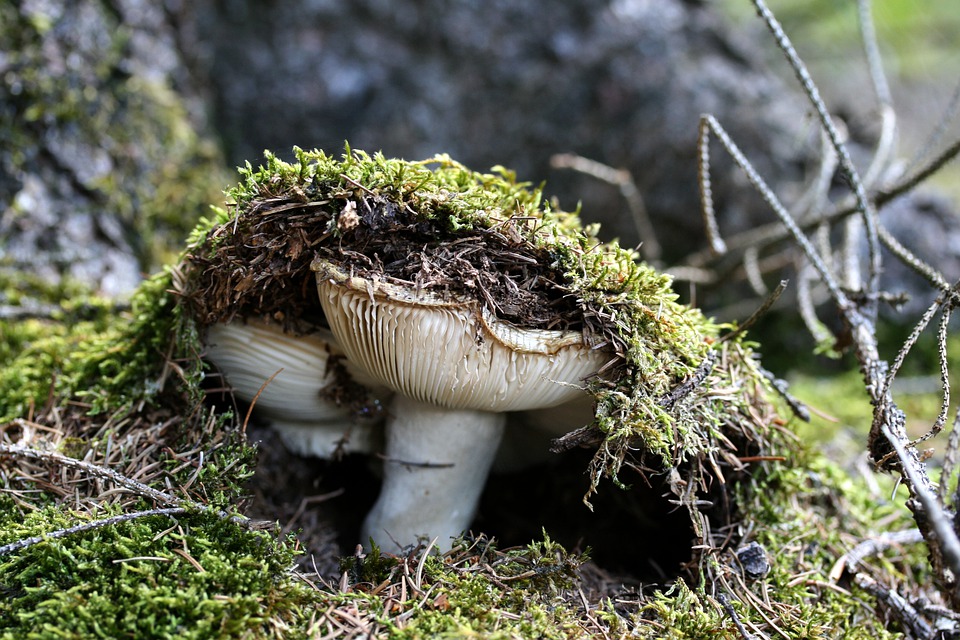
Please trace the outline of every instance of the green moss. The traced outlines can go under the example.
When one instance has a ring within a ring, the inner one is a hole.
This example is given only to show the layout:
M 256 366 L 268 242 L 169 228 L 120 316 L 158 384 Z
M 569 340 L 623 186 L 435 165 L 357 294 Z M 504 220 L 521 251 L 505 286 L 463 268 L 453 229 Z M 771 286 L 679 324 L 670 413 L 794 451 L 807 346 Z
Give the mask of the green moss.
M 110 3 L 91 1 L 54 8 L 0 3 L 0 48 L 4 53 L 4 73 L 0 76 L 5 98 L 0 114 L 0 162 L 9 176 L 18 178 L 36 173 L 51 191 L 62 197 L 55 181 L 74 179 L 75 199 L 55 206 L 87 206 L 116 220 L 146 271 L 175 256 L 184 237 L 210 203 L 219 201 L 219 189 L 228 177 L 215 144 L 197 133 L 182 98 L 169 85 L 169 78 L 141 71 L 143 62 L 131 59 L 136 26 L 125 24 Z M 66 160 L 52 159 L 58 171 L 70 170 L 73 162 L 91 170 L 55 178 L 37 172 L 60 150 L 69 155 Z M 9 214 L 31 216 L 35 212 L 11 207 Z
M 199 400 L 198 381 L 201 374 L 199 360 L 195 357 L 198 341 L 190 323 L 182 317 L 169 291 L 172 286 L 171 273 L 164 272 L 146 281 L 134 295 L 128 309 L 71 289 L 46 296 L 49 309 L 43 318 L 0 322 L 0 354 L 4 365 L 0 373 L 0 421 L 7 421 L 47 406 L 73 401 L 85 404 L 92 413 L 113 412 L 137 402 L 153 399 L 161 392 L 170 374 L 184 377 L 180 387 L 194 401 Z
M 0 638 L 163 638 L 284 637 L 283 623 L 302 624 L 296 607 L 310 599 L 311 590 L 287 572 L 296 549 L 266 532 L 255 533 L 222 519 L 198 514 L 176 517 L 154 516 L 49 541 L 0 558 Z M 0 512 L 0 545 L 83 522 L 89 518 L 51 507 L 19 516 L 8 502 Z M 111 516 L 110 509 L 99 516 Z
M 544 534 L 544 540 L 525 547 L 499 552 L 491 541 L 482 538 L 469 543 L 462 541 L 454 545 L 454 549 L 443 556 L 431 555 L 412 559 L 381 556 L 376 549 L 364 558 L 344 561 L 357 584 L 353 593 L 336 595 L 338 603 L 358 608 L 361 616 L 374 622 L 383 636 L 399 638 L 450 638 L 473 637 L 496 638 L 565 638 L 584 637 L 585 623 L 576 607 L 570 607 L 571 596 L 576 587 L 578 567 L 586 560 L 585 556 L 570 554 Z M 402 586 L 412 592 L 406 599 L 399 594 L 406 573 L 415 573 L 415 580 Z M 373 591 L 381 596 L 372 599 Z

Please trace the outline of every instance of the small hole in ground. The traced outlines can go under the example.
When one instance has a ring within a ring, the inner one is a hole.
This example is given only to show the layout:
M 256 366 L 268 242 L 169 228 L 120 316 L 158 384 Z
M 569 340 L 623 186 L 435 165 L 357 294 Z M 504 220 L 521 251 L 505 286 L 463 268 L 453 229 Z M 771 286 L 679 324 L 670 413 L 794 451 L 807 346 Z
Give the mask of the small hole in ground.
M 590 556 L 598 565 L 611 572 L 630 576 L 644 582 L 664 583 L 680 575 L 682 565 L 691 560 L 694 537 L 687 512 L 668 502 L 668 488 L 656 478 L 652 478 L 653 486 L 648 486 L 638 475 L 628 491 L 605 481 L 591 498 L 592 512 L 581 500 L 589 484 L 586 472 L 592 454 L 584 451 L 569 451 L 550 461 L 518 472 L 492 475 L 487 483 L 473 527 L 497 539 L 502 547 L 524 545 L 542 538 L 542 530 L 569 550 L 590 549 Z
M 590 550 L 590 558 L 603 570 L 640 583 L 666 583 L 682 574 L 682 567 L 693 559 L 694 536 L 687 511 L 670 503 L 669 489 L 660 478 L 651 477 L 652 487 L 635 474 L 629 490 L 620 489 L 607 481 L 602 482 L 598 493 L 591 497 L 592 513 L 581 501 L 589 483 L 586 473 L 591 455 L 588 451 L 570 451 L 542 463 L 517 472 L 492 474 L 487 483 L 471 530 L 496 538 L 499 548 L 523 546 L 542 538 L 543 531 L 570 551 Z M 261 445 L 257 471 L 249 486 L 252 502 L 248 516 L 275 521 L 296 531 L 307 552 L 301 563 L 308 572 L 315 566 L 325 576 L 337 576 L 339 557 L 352 555 L 358 542 L 361 523 L 380 492 L 380 477 L 370 456 L 351 455 L 334 462 L 290 454 L 272 430 L 251 423 L 247 434 Z M 319 496 L 330 496 L 318 502 L 308 502 Z

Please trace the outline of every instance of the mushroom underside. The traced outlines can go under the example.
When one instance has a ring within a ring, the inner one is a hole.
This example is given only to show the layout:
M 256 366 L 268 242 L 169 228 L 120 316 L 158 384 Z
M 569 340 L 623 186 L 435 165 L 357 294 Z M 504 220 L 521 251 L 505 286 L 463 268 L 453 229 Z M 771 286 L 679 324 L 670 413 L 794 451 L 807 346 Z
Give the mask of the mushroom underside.
M 522 329 L 496 319 L 475 301 L 403 288 L 345 274 L 335 266 L 322 261 L 314 264 L 321 303 L 331 330 L 350 362 L 396 394 L 389 408 L 386 425 L 386 460 L 382 493 L 367 518 L 362 535 L 364 544 L 370 539 L 383 548 L 396 551 L 420 537 L 436 538 L 440 548 L 448 548 L 452 539 L 469 525 L 503 432 L 506 412 L 544 409 L 584 397 L 583 380 L 597 371 L 606 361 L 607 354 L 588 349 L 577 332 Z

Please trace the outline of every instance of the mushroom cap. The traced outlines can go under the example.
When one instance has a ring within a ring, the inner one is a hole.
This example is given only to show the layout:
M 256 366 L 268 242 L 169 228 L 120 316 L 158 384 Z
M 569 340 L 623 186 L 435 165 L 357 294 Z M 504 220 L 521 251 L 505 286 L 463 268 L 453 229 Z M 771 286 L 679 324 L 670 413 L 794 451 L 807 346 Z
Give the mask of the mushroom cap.
M 529 410 L 562 404 L 584 393 L 582 381 L 600 369 L 610 357 L 605 351 L 588 349 L 580 332 L 526 329 L 498 319 L 475 300 L 456 296 L 442 297 L 434 293 L 347 274 L 327 260 L 316 260 L 313 265 L 321 301 L 330 328 L 349 361 L 392 390 L 418 400 L 453 409 L 466 409 L 496 412 Z
M 238 398 L 249 403 L 256 399 L 255 410 L 260 417 L 273 423 L 289 447 L 299 454 L 329 456 L 339 441 L 349 434 L 349 445 L 345 450 L 358 451 L 373 450 L 378 439 L 370 429 L 379 416 L 375 411 L 368 418 L 354 408 L 337 404 L 328 394 L 343 380 L 338 380 L 330 361 L 331 357 L 344 357 L 332 334 L 322 328 L 308 335 L 294 336 L 283 332 L 279 327 L 254 319 L 243 322 L 218 323 L 208 327 L 205 342 L 206 358 L 219 369 Z M 350 381 L 365 388 L 372 402 L 385 402 L 391 392 L 346 362 Z

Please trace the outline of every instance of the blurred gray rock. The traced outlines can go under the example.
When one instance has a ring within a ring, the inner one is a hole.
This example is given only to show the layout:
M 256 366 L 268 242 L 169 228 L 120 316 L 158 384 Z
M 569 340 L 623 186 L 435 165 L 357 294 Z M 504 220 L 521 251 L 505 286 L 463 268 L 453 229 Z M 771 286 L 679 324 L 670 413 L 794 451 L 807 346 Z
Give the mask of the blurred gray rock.
M 708 3 L 678 0 L 577 0 L 559 3 L 459 0 L 307 0 L 283 3 L 252 0 L 223 0 L 194 6 L 192 31 L 203 36 L 192 55 L 206 83 L 229 159 L 234 163 L 258 159 L 265 147 L 283 154 L 294 145 L 340 153 L 345 139 L 355 148 L 415 159 L 443 151 L 479 171 L 499 164 L 517 170 L 520 179 L 541 183 L 569 209 L 582 200 L 585 219 L 603 221 L 606 238 L 617 236 L 630 246 L 639 240 L 617 189 L 570 172 L 550 169 L 549 160 L 554 153 L 572 152 L 633 172 L 670 259 L 703 246 L 696 176 L 696 137 L 700 113 L 715 114 L 766 176 L 794 180 L 805 151 L 796 141 L 806 105 L 758 62 L 763 47 L 735 32 Z M 717 165 L 715 190 L 727 230 L 741 229 L 768 215 L 723 158 Z
M 0 268 L 32 271 L 54 286 L 64 278 L 81 281 L 110 296 L 128 292 L 139 282 L 142 272 L 153 269 L 183 238 L 210 203 L 216 202 L 227 177 L 217 147 L 202 135 L 205 124 L 178 49 L 174 21 L 162 5 L 136 0 L 26 1 L 17 3 L 1 0 L 0 5 Z

